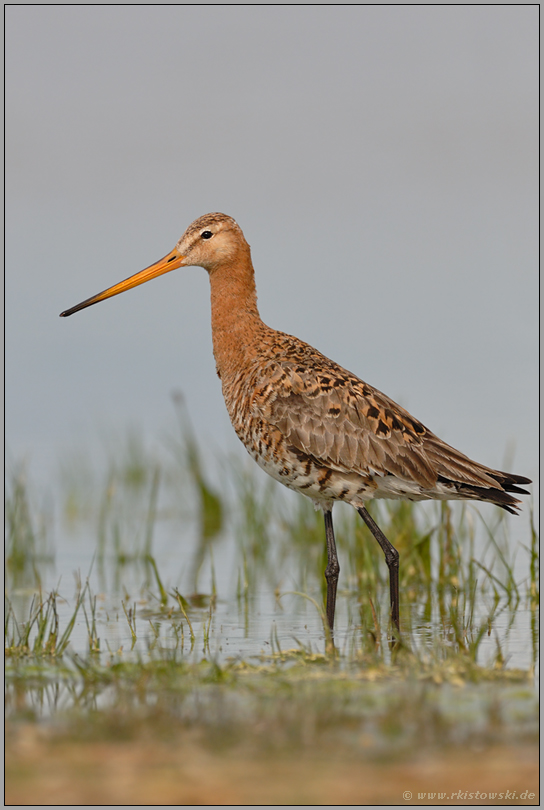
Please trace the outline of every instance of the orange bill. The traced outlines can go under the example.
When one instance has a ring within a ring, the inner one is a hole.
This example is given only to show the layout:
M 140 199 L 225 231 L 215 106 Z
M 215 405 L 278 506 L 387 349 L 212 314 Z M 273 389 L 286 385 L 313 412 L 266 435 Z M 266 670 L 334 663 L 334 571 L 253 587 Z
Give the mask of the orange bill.
M 87 299 L 75 306 L 61 313 L 60 317 L 67 317 L 80 310 L 146 282 L 158 276 L 171 271 L 183 265 L 185 257 L 180 255 L 177 249 L 174 250 L 154 264 L 100 293 Z

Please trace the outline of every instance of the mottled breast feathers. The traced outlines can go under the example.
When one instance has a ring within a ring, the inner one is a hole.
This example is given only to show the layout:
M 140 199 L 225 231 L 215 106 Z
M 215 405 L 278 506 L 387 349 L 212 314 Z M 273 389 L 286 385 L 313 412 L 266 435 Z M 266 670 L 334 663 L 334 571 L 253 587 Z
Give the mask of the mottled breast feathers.
M 383 475 L 390 474 L 416 482 L 424 489 L 433 488 L 439 476 L 482 486 L 497 486 L 497 480 L 490 477 L 488 468 L 477 466 L 464 455 L 448 446 L 405 410 L 388 397 L 298 339 L 275 331 L 273 346 L 269 345 L 266 363 L 260 364 L 253 386 L 250 409 L 254 416 L 275 426 L 284 437 L 287 445 L 307 455 L 320 464 L 334 470 Z

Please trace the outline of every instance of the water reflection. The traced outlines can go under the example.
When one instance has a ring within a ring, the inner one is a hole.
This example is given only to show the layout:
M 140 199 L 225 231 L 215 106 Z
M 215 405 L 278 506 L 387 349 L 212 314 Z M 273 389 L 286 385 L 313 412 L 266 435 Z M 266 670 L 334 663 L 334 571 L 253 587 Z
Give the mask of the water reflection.
M 134 431 L 110 447 L 106 469 L 96 474 L 82 455 L 63 464 L 56 511 L 41 507 L 20 468 L 12 477 L 8 491 L 7 593 L 9 600 L 9 637 L 15 648 L 22 637 L 37 649 L 46 642 L 38 634 L 57 633 L 57 644 L 70 627 L 67 651 L 78 656 L 97 655 L 104 661 L 116 655 L 135 660 L 165 649 L 192 658 L 212 657 L 220 663 L 301 650 L 308 654 L 323 654 L 327 648 L 324 617 L 326 551 L 322 518 L 304 498 L 291 495 L 236 458 L 218 466 L 212 485 L 179 397 L 176 402 L 178 422 L 165 448 L 148 447 Z M 537 655 L 537 537 L 533 530 L 522 545 L 514 549 L 504 517 L 488 509 L 485 522 L 474 506 L 386 502 L 370 506 L 400 553 L 402 647 L 420 660 L 459 655 L 482 666 L 534 669 Z M 336 516 L 338 549 L 341 568 L 334 641 L 339 658 L 347 663 L 370 655 L 390 664 L 387 573 L 381 552 L 354 511 L 341 505 Z M 50 621 L 58 622 L 55 631 L 44 619 L 51 593 L 55 598 Z

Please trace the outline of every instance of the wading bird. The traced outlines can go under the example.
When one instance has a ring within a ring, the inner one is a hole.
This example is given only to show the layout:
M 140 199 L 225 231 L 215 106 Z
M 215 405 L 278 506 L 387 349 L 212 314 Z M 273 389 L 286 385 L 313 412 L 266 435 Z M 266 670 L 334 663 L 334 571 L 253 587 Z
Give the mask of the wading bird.
M 207 271 L 210 279 L 213 350 L 226 406 L 236 433 L 252 457 L 268 474 L 288 487 L 309 497 L 324 514 L 327 555 L 327 620 L 332 633 L 339 568 L 331 513 L 335 500 L 353 504 L 383 550 L 389 571 L 391 620 L 399 631 L 399 555 L 365 508 L 366 501 L 375 498 L 407 499 L 413 501 L 429 499 L 468 499 L 493 503 L 514 514 L 520 501 L 509 493 L 529 494 L 518 486 L 531 483 L 530 479 L 485 467 L 449 446 L 394 401 L 297 338 L 267 327 L 259 316 L 250 247 L 235 219 L 218 212 L 200 217 L 189 226 L 171 253 L 137 274 L 61 313 L 64 317 L 182 266 L 201 266 Z

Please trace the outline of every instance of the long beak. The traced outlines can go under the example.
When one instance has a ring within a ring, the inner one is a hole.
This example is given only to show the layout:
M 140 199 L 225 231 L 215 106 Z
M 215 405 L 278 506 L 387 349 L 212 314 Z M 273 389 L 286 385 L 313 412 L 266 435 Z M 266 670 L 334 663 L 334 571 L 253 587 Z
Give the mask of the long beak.
M 186 257 L 180 255 L 176 248 L 173 251 L 154 264 L 98 294 L 85 300 L 77 305 L 61 313 L 60 317 L 67 317 L 80 310 L 139 285 L 158 276 L 171 271 L 183 265 Z

